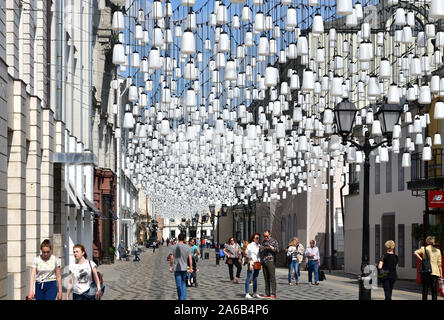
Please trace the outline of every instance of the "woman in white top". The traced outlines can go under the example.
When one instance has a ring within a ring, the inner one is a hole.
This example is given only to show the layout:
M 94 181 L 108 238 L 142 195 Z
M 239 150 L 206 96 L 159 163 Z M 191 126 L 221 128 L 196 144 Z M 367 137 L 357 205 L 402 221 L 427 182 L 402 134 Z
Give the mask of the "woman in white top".
M 73 253 L 76 260 L 76 263 L 70 267 L 70 276 L 66 297 L 67 301 L 72 290 L 73 292 L 73 300 L 87 300 L 100 299 L 102 294 L 99 279 L 97 272 L 96 265 L 93 261 L 87 260 L 87 255 L 85 249 L 83 245 L 78 244 L 73 247 Z M 97 291 L 95 297 L 88 294 L 93 282 L 94 281 L 97 287 Z
M 261 268 L 260 263 L 259 253 L 260 243 L 260 233 L 255 233 L 250 239 L 247 247 L 246 252 L 248 258 L 247 271 L 247 275 L 245 285 L 246 298 L 254 298 L 252 297 L 260 298 L 260 296 L 257 292 L 257 279 L 259 272 Z M 250 279 L 253 275 L 253 296 L 249 295 Z
M 31 269 L 28 299 L 32 299 L 35 297 L 36 300 L 62 300 L 62 282 L 61 278 L 60 261 L 55 256 L 51 254 L 51 242 L 47 239 L 42 242 L 40 248 L 42 254 L 34 258 Z

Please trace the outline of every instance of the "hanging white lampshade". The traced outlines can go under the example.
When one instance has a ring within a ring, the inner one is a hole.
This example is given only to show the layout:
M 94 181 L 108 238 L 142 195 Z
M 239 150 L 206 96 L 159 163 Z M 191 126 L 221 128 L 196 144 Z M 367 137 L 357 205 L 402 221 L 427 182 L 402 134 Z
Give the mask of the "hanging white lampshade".
M 352 0 L 337 0 L 336 3 L 336 14 L 340 16 L 345 16 L 349 15 L 353 13 L 353 5 Z
M 143 32 L 143 28 L 141 24 L 137 23 L 135 26 L 134 36 L 135 40 L 143 40 L 144 37 Z
M 195 0 L 181 0 L 181 4 L 182 6 L 193 7 L 195 3 Z
M 226 24 L 228 23 L 227 10 L 226 6 L 222 3 L 221 3 L 217 9 L 216 20 L 217 24 L 220 25 Z
M 265 18 L 263 13 L 261 12 L 263 11 L 258 11 L 255 16 L 254 21 L 253 30 L 256 32 L 261 32 L 265 31 Z
M 138 92 L 137 87 L 133 84 L 129 87 L 128 92 L 128 100 L 131 102 L 136 102 L 138 99 Z
M 181 41 L 181 54 L 187 55 L 191 55 L 195 53 L 195 40 L 194 35 L 191 29 L 187 29 L 183 34 Z
M 402 167 L 405 168 L 411 167 L 411 157 L 410 153 L 406 152 L 404 154 L 403 152 L 402 159 Z
M 433 145 L 441 145 L 442 141 L 441 140 L 441 135 L 439 133 L 435 133 L 433 141 Z
M 250 22 L 252 18 L 252 13 L 250 8 L 248 7 L 250 6 L 245 5 L 242 10 L 242 21 L 245 22 Z
M 425 144 L 422 153 L 422 160 L 425 161 L 430 161 L 432 158 L 432 154 L 431 147 L 427 144 Z
M 383 163 L 388 162 L 389 160 L 388 148 L 386 147 L 380 147 L 379 152 L 380 162 Z
M 134 124 L 134 118 L 132 112 L 128 111 L 124 114 L 123 128 L 128 128 L 126 129 L 133 128 Z
M 396 124 L 393 129 L 393 139 L 399 139 L 401 136 L 401 126 L 398 124 Z
M 299 56 L 304 56 L 308 55 L 309 51 L 308 41 L 306 37 L 302 36 L 301 35 L 298 39 L 297 44 L 297 52 Z
M 258 53 L 259 56 L 268 56 L 269 54 L 269 42 L 266 36 L 264 35 L 262 35 L 259 40 Z
M 343 88 L 342 83 L 343 85 L 343 80 L 341 76 L 335 75 L 333 78 L 331 86 L 330 93 L 333 97 L 342 97 L 343 93 Z
M 297 28 L 297 12 L 295 8 L 294 7 L 290 7 L 287 9 L 286 22 L 286 29 L 289 30 L 293 30 L 296 26 Z
M 373 120 L 372 126 L 372 130 L 371 132 L 373 136 L 382 136 L 382 132 L 381 125 L 379 120 Z
M 407 21 L 406 20 L 405 10 L 402 8 L 398 8 L 395 13 L 395 22 L 394 22 L 396 26 L 402 26 L 406 25 Z
M 125 29 L 124 16 L 122 12 L 120 11 L 116 11 L 113 13 L 112 24 L 112 30 L 115 32 L 122 31 Z
M 225 69 L 224 78 L 226 80 L 230 81 L 234 81 L 236 80 L 238 76 L 237 72 L 236 63 L 233 59 L 231 59 L 227 61 Z
M 236 13 L 233 17 L 232 22 L 232 28 L 239 29 L 241 25 L 239 16 Z
M 391 75 L 391 68 L 390 63 L 388 59 L 384 58 L 385 59 L 381 59 L 380 67 L 380 71 L 379 76 L 381 79 L 390 79 Z
M 400 102 L 400 95 L 399 88 L 396 84 L 392 83 L 389 87 L 388 89 L 387 98 L 387 103 L 392 104 L 399 104 Z
M 156 0 L 153 2 L 152 9 L 152 19 L 156 20 L 163 19 L 164 15 L 163 14 L 163 10 L 162 6 L 161 1 Z
M 309 69 L 305 69 L 303 75 L 302 88 L 300 88 L 304 91 L 313 91 L 315 86 L 314 75 L 313 71 Z
M 131 67 L 134 68 L 139 68 L 140 66 L 140 57 L 138 52 L 136 51 L 135 50 L 131 56 Z
M 160 50 L 159 50 L 156 48 L 152 48 L 149 53 L 149 65 L 150 69 L 155 69 L 153 70 L 159 69 L 162 67 L 162 63 L 160 57 Z
M 197 104 L 196 92 L 192 89 L 188 89 L 186 93 L 186 106 L 189 107 L 195 107 Z
M 274 87 L 277 85 L 278 79 L 278 69 L 269 64 L 266 69 L 265 72 L 265 86 L 268 87 Z
M 434 119 L 436 120 L 440 120 L 444 119 L 444 102 L 439 101 L 435 103 L 434 108 Z
M 117 126 L 114 133 L 114 137 L 117 139 L 120 139 L 121 137 L 121 129 L 118 127 Z
M 359 60 L 362 62 L 368 62 L 372 60 L 374 55 L 373 54 L 373 47 L 372 42 L 368 41 L 364 41 L 366 42 L 362 42 L 359 47 Z
M 114 44 L 113 51 L 113 56 L 112 60 L 113 64 L 117 65 L 121 65 L 125 64 L 126 60 L 125 56 L 125 52 L 123 44 L 119 42 L 118 42 Z
M 224 30 L 220 35 L 219 44 L 219 48 L 218 46 L 219 52 L 230 52 L 230 40 L 228 35 Z
M 421 104 L 430 104 L 431 102 L 431 93 L 430 88 L 428 85 L 425 85 L 421 86 L 418 99 L 418 103 Z
M 324 26 L 322 17 L 320 14 L 316 14 L 314 18 L 313 17 L 312 29 L 313 36 L 322 34 L 324 31 Z
M 440 0 L 431 0 L 430 8 L 429 12 L 429 16 L 433 19 L 439 19 L 444 18 L 444 2 Z

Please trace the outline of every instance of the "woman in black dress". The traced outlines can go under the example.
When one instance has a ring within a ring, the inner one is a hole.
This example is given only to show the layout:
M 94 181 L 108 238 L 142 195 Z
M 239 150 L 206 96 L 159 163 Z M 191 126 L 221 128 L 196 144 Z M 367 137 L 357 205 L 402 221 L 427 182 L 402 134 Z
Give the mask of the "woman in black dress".
M 397 278 L 396 267 L 398 263 L 398 256 L 394 252 L 395 242 L 389 239 L 385 244 L 387 250 L 385 254 L 381 258 L 379 262 L 378 267 L 382 276 L 381 280 L 382 280 L 385 296 L 385 300 L 391 300 L 392 293 L 395 282 Z

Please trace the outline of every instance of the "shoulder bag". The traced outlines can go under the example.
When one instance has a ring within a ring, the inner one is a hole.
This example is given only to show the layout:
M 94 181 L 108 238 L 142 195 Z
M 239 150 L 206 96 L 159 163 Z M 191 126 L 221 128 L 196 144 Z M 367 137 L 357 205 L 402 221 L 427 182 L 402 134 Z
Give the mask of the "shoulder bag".
M 94 280 L 93 274 L 93 270 L 91 265 L 90 260 L 88 260 L 91 270 L 91 276 L 93 277 L 93 281 L 87 294 L 88 297 L 92 300 L 94 300 L 98 289 L 97 290 L 97 286 Z M 100 272 L 97 271 L 98 279 L 99 277 L 99 283 L 101 288 L 101 292 L 103 296 L 105 290 L 105 286 L 103 284 L 103 278 Z
M 260 270 L 261 268 L 261 262 L 254 262 L 254 269 L 256 270 Z
M 389 274 L 389 270 L 384 268 L 384 266 L 383 264 L 383 268 L 379 269 L 377 264 L 378 275 L 378 279 L 383 280 L 388 278 Z M 385 257 L 385 253 L 380 259 L 380 261 L 383 261 Z
M 424 245 L 425 256 L 426 254 L 427 259 L 424 259 L 424 256 L 420 264 L 419 269 L 419 273 L 424 274 L 430 274 L 432 271 L 430 260 L 427 250 L 427 249 Z

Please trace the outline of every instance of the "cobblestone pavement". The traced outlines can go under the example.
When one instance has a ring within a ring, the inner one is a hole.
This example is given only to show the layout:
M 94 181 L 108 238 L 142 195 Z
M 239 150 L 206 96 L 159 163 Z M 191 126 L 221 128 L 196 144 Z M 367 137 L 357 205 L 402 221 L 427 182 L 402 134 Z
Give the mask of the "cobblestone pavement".
M 99 270 L 103 275 L 106 288 L 103 300 L 177 300 L 176 288 L 173 274 L 169 270 L 169 263 L 167 257 L 169 248 L 165 246 L 158 248 L 153 254 L 152 249 L 146 249 L 140 254 L 141 262 L 125 261 L 118 261 L 110 265 L 100 265 Z M 318 286 L 314 286 L 308 283 L 308 277 L 307 272 L 301 271 L 300 285 L 289 286 L 287 277 L 288 273 L 287 268 L 276 268 L 277 288 L 277 298 L 285 300 L 358 300 L 358 284 L 356 279 L 352 279 L 325 271 L 327 279 Z M 220 265 L 216 266 L 213 249 L 204 249 L 204 252 L 210 252 L 210 260 L 199 260 L 198 267 L 198 287 L 187 288 L 187 300 L 197 300 L 244 299 L 246 269 L 243 268 L 240 279 L 239 284 L 232 284 L 229 278 L 227 265 L 224 260 L 220 260 Z M 403 290 L 397 290 L 397 284 L 393 292 L 393 300 L 421 300 L 420 291 L 414 292 Z M 377 300 L 384 299 L 383 289 L 380 287 L 372 292 L 372 299 Z M 258 292 L 263 295 L 264 287 L 263 274 L 261 270 L 258 279 Z

